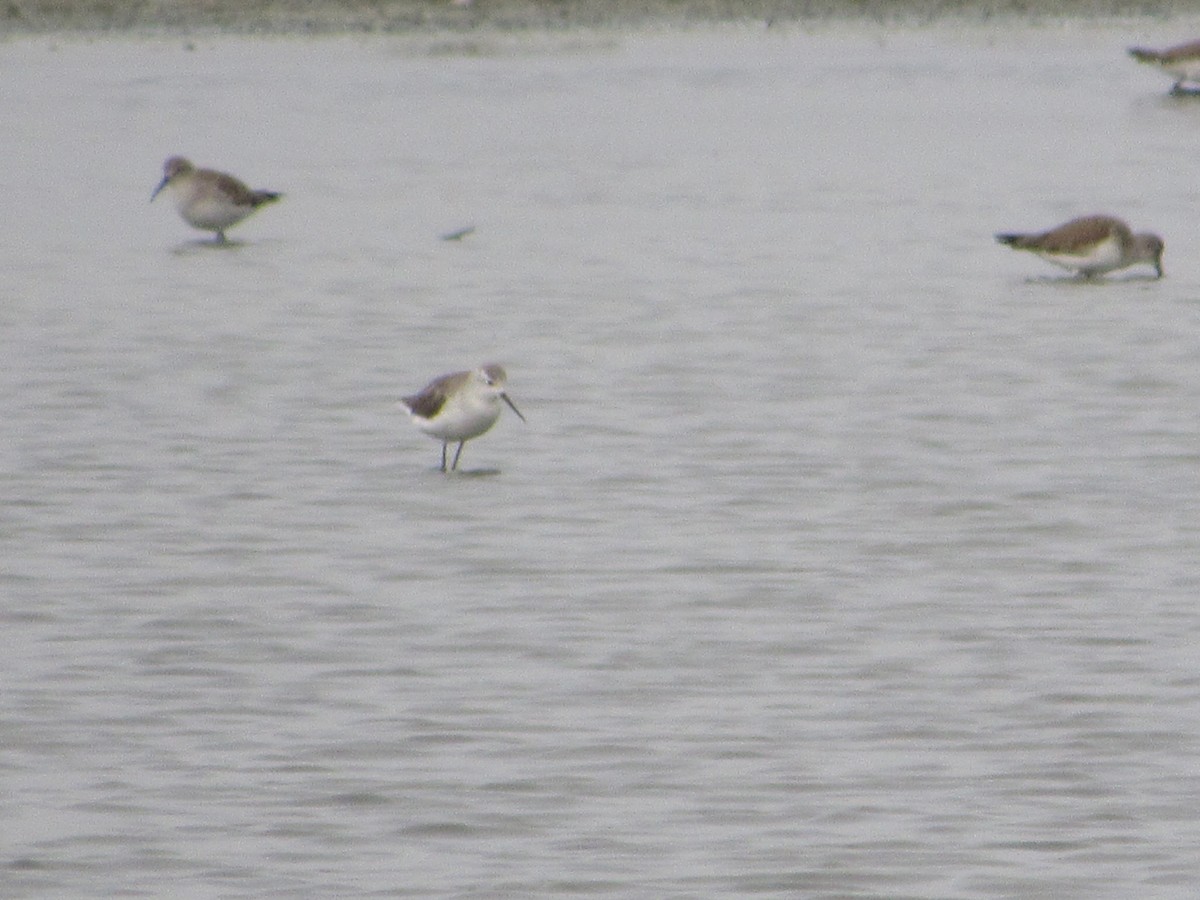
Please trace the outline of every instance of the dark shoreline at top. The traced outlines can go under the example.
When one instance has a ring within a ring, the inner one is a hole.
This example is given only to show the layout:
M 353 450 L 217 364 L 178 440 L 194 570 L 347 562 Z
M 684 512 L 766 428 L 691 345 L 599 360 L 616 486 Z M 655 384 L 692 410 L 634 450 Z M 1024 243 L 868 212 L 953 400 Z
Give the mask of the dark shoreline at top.
M 1032 0 L 783 0 L 476 0 L 458 6 L 450 0 L 324 0 L 81 0 L 7 0 L 0 12 L 0 33 L 7 35 L 55 33 L 132 33 L 182 35 L 210 33 L 251 34 L 394 34 L 553 31 L 576 29 L 624 29 L 734 23 L 813 25 L 846 21 L 917 26 L 946 20 L 970 23 L 1102 19 L 1161 18 L 1200 13 L 1200 0 L 1159 0 L 1135 4 L 1113 0 L 1060 0 L 1043 4 Z

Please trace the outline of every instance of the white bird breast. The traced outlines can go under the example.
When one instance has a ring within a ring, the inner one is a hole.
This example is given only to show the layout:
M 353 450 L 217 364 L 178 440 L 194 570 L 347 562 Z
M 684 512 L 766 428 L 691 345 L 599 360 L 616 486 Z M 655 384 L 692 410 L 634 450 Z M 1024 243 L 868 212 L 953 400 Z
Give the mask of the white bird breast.
M 423 432 L 444 440 L 463 441 L 479 436 L 492 427 L 501 413 L 500 399 L 498 395 L 488 392 L 468 390 L 459 392 L 448 398 L 439 413 L 430 420 L 414 416 L 413 420 Z
M 1121 249 L 1117 241 L 1110 237 L 1096 244 L 1085 252 L 1075 254 L 1043 252 L 1038 253 L 1045 260 L 1068 269 L 1102 272 L 1118 267 L 1122 261 Z

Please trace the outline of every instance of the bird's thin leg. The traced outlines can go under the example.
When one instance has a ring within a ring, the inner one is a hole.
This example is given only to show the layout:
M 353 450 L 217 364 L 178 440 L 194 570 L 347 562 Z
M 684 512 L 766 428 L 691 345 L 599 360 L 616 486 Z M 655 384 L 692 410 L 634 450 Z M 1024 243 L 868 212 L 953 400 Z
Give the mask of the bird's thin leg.
M 225 244 L 227 240 L 224 230 L 218 230 L 216 234 L 215 243 L 220 244 Z
M 465 443 L 465 439 L 464 441 L 460 441 L 455 455 L 451 469 L 456 470 L 458 465 L 459 459 Z
M 447 450 L 448 442 L 443 441 L 440 471 L 445 473 L 447 469 Z

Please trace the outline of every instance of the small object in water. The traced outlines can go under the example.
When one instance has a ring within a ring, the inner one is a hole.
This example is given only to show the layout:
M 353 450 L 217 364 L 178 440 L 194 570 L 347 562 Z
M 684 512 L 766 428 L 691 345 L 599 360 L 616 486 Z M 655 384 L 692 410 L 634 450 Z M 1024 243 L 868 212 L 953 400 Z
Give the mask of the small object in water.
M 471 225 L 442 235 L 440 240 L 447 241 L 459 241 L 475 232 L 475 226 Z
M 1193 94 L 1200 93 L 1200 39 L 1159 50 L 1140 47 L 1129 48 L 1128 52 L 1135 60 L 1157 66 L 1176 79 L 1170 91 L 1172 95 Z M 1184 89 L 1185 84 L 1194 85 L 1189 89 Z

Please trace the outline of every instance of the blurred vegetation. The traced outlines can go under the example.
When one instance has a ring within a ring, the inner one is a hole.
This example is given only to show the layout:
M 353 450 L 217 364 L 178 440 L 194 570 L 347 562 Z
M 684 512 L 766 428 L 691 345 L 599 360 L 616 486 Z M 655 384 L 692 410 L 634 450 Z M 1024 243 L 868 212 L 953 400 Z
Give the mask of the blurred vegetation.
M 0 26 L 6 32 L 97 31 L 288 33 L 383 32 L 557 29 L 583 27 L 620 28 L 651 24 L 682 25 L 708 22 L 760 22 L 765 25 L 848 19 L 917 24 L 946 19 L 985 21 L 995 18 L 1047 19 L 1089 17 L 1173 16 L 1200 12 L 1200 0 L 1124 0 L 1056 0 L 1047 3 L 1034 0 L 324 0 L 36 0 L 0 0 Z

